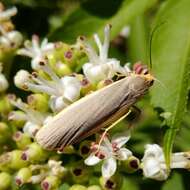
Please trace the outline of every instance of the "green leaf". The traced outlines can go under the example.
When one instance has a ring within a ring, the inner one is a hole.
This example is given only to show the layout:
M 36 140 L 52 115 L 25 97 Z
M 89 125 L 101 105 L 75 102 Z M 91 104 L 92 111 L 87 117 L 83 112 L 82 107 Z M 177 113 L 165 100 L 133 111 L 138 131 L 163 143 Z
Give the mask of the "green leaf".
M 104 17 L 99 15 L 99 14 L 95 14 L 82 7 L 69 16 L 67 21 L 65 22 L 63 26 L 58 29 L 52 34 L 50 35 L 50 39 L 53 40 L 62 40 L 66 42 L 72 43 L 76 41 L 74 40 L 80 35 L 84 35 L 88 37 L 90 37 L 96 32 L 100 34 L 100 36 L 103 36 L 103 30 L 106 23 L 110 23 L 113 27 L 111 33 L 112 39 L 121 31 L 122 27 L 129 23 L 132 20 L 137 16 L 142 13 L 155 4 L 156 0 L 148 1 L 150 0 L 124 0 L 118 10 L 112 15 L 108 17 Z M 105 11 L 106 12 L 107 10 L 105 5 L 101 11 L 101 12 Z M 100 3 L 110 3 L 107 1 L 103 1 Z M 96 4 L 93 5 L 96 6 Z M 98 13 L 99 9 L 97 12 Z
M 162 188 L 162 190 L 169 190 L 174 189 L 179 190 L 183 190 L 185 189 L 183 185 L 183 181 L 181 175 L 177 173 L 174 173 L 170 179 L 165 182 Z
M 164 112 L 170 112 L 172 116 L 167 119 L 166 123 L 168 127 L 165 134 L 164 139 L 164 150 L 166 162 L 169 167 L 170 161 L 170 157 L 172 150 L 173 145 L 177 130 L 179 130 L 186 108 L 188 88 L 189 72 L 189 64 L 188 59 L 190 44 L 190 18 L 190 13 L 189 9 L 190 5 L 190 0 L 179 0 L 181 1 L 168 0 L 161 8 L 156 19 L 155 26 L 158 26 L 161 22 L 166 22 L 158 28 L 153 38 L 152 48 L 153 68 L 153 72 L 156 78 L 163 83 L 165 87 L 159 84 L 155 84 L 151 94 L 152 96 L 152 102 L 155 107 L 158 107 L 164 110 Z

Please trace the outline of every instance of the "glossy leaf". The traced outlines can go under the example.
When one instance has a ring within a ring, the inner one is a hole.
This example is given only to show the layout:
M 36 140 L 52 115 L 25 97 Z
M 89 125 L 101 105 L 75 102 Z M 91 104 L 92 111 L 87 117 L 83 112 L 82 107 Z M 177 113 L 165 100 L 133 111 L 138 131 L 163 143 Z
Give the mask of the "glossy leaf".
M 153 66 L 153 72 L 155 76 L 163 85 L 155 84 L 151 94 L 152 94 L 152 102 L 155 107 L 159 107 L 165 112 L 170 112 L 171 116 L 166 119 L 167 128 L 164 139 L 164 150 L 167 166 L 170 162 L 170 156 L 176 133 L 180 127 L 183 115 L 186 109 L 187 97 L 188 90 L 189 70 L 189 64 L 188 60 L 190 44 L 190 20 L 186 18 L 190 18 L 190 13 L 189 9 L 190 5 L 190 0 L 182 0 L 178 1 L 170 0 L 163 4 L 159 12 L 154 26 L 157 26 L 164 22 L 157 30 L 153 38 L 152 48 Z

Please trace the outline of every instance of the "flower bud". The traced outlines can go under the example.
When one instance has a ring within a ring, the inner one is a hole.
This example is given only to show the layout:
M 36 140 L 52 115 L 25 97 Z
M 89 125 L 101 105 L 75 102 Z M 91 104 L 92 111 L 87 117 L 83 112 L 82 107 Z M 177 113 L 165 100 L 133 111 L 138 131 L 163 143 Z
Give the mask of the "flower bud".
M 123 181 L 123 177 L 121 175 L 117 174 L 113 176 L 109 179 L 106 179 L 102 177 L 101 177 L 99 181 L 100 181 L 100 184 L 103 189 L 104 190 L 116 190 L 120 189 L 120 188 L 122 185 Z
M 84 158 L 85 158 L 89 155 L 91 144 L 93 142 L 86 140 L 84 141 L 81 143 L 80 142 L 79 151 L 79 155 L 83 157 Z
M 47 176 L 41 183 L 41 188 L 44 190 L 53 190 L 57 189 L 60 184 L 60 179 L 56 176 Z
M 9 98 L 8 100 L 7 96 L 1 96 L 0 99 L 0 113 L 4 115 L 6 115 L 11 111 L 12 107 L 12 105 L 10 103 Z
M 0 175 L 0 188 L 1 190 L 5 190 L 9 188 L 11 184 L 12 178 L 11 180 L 11 175 L 10 174 L 5 172 L 1 172 Z
M 93 85 L 88 81 L 89 80 L 83 77 L 83 79 L 81 81 L 81 93 L 84 97 L 87 93 L 88 94 L 95 89 L 94 86 L 95 85 Z
M 0 144 L 5 142 L 10 135 L 11 132 L 7 124 L 3 122 L 0 122 Z
M 30 144 L 24 152 L 22 152 L 22 159 L 24 160 L 28 160 L 33 163 L 42 161 L 46 160 L 48 156 L 48 152 L 43 149 L 40 145 L 34 142 L 35 143 Z
M 72 186 L 68 189 L 71 190 L 87 190 L 87 188 L 85 186 L 77 184 L 76 184 Z
M 30 177 L 31 179 L 32 174 L 31 170 L 28 168 L 23 168 L 19 170 L 15 177 L 15 181 L 16 185 L 21 186 L 26 183 L 29 182 Z
M 22 128 L 24 125 L 26 121 L 25 122 L 26 118 L 24 112 L 23 112 L 19 110 L 14 110 L 16 111 L 11 111 L 8 116 L 8 120 L 10 121 L 11 125 L 15 126 L 17 128 Z
M 106 86 L 111 84 L 112 83 L 114 82 L 110 79 L 108 79 L 100 81 L 97 85 L 97 89 L 100 89 Z
M 8 82 L 4 75 L 1 73 L 0 74 L 0 92 L 4 92 L 8 87 Z
M 93 186 L 90 186 L 86 189 L 89 190 L 101 190 L 101 188 L 100 187 L 96 185 L 91 185 Z
M 30 136 L 27 134 L 23 133 L 19 131 L 18 130 L 15 134 L 14 132 L 13 139 L 16 143 L 18 148 L 23 150 L 24 149 L 30 144 L 32 143 L 31 140 Z
M 71 154 L 77 153 L 76 152 L 76 151 L 72 145 L 71 145 L 64 147 L 65 148 L 61 151 L 58 151 L 58 153 Z
M 25 83 L 29 81 L 30 79 L 30 75 L 28 71 L 24 70 L 19 70 L 14 77 L 14 83 L 18 88 L 25 89 L 24 87 Z
M 22 151 L 20 150 L 13 150 L 13 151 L 5 153 L 0 156 L 0 170 L 5 171 L 13 170 L 17 170 L 21 168 L 25 167 L 29 164 L 28 163 L 27 161 L 22 159 L 21 157 L 22 155 Z
M 72 167 L 71 170 L 72 179 L 74 183 L 81 183 L 79 184 L 85 183 L 89 180 L 90 172 L 89 168 L 86 167 L 83 163 L 79 162 L 78 161 L 75 165 L 75 166 Z
M 121 167 L 124 172 L 131 173 L 135 172 L 139 169 L 140 163 L 139 159 L 133 156 L 130 156 L 128 159 L 121 162 Z
M 48 97 L 46 95 L 42 94 L 33 94 L 27 97 L 27 102 L 32 109 L 37 110 L 41 112 L 47 112 L 48 110 Z
M 54 67 L 55 67 L 56 71 L 55 71 L 59 76 L 63 76 L 68 75 L 72 73 L 72 71 L 67 64 L 65 64 L 59 61 L 59 62 L 56 63 Z

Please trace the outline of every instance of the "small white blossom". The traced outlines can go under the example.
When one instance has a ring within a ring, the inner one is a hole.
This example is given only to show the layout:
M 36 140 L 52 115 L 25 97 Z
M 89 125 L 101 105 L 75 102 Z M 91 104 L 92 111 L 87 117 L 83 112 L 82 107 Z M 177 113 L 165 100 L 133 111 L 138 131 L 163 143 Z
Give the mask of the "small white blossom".
M 14 79 L 16 86 L 17 86 L 24 89 L 36 92 L 42 92 L 47 94 L 50 95 L 50 99 L 49 104 L 52 110 L 56 112 L 60 111 L 61 110 L 75 101 L 80 97 L 80 92 L 81 86 L 80 82 L 76 77 L 70 76 L 65 76 L 61 78 L 60 79 L 47 63 L 43 62 L 41 62 L 39 68 L 43 70 L 51 79 L 52 80 L 49 80 L 40 76 L 36 72 L 31 75 L 26 71 L 22 70 L 17 73 Z
M 142 160 L 142 165 L 143 173 L 145 177 L 157 180 L 165 180 L 168 178 L 169 174 L 169 173 L 166 166 L 164 155 L 162 148 L 159 145 L 155 144 L 152 145 L 148 144 L 145 148 L 145 152 L 144 156 Z M 190 153 L 188 152 L 183 152 L 179 153 L 173 153 L 171 156 L 171 162 L 170 167 L 171 169 L 178 168 L 182 168 L 186 169 L 190 168 Z
M 22 34 L 19 32 L 14 30 L 12 31 L 8 31 L 10 32 L 5 31 L 3 27 L 1 25 L 0 27 L 0 31 L 2 35 L 1 37 L 0 35 L 0 45 L 4 47 L 5 48 L 18 48 L 21 44 L 23 40 Z
M 93 144 L 92 147 L 92 152 L 89 157 L 85 160 L 85 164 L 91 166 L 96 164 L 103 160 L 102 171 L 102 176 L 107 179 L 109 179 L 116 171 L 117 165 L 116 160 L 127 160 L 131 155 L 132 157 L 132 152 L 126 148 L 123 147 L 124 144 L 129 140 L 130 136 L 129 135 L 123 136 L 125 135 L 118 135 L 114 137 L 113 137 L 110 143 L 107 137 L 104 138 L 102 143 L 100 146 L 97 144 Z
M 23 84 L 24 84 L 28 81 L 30 80 L 30 73 L 28 71 L 24 70 L 19 70 L 14 77 L 14 83 L 17 87 L 22 89 L 23 88 Z
M 66 171 L 66 170 L 61 164 L 63 163 L 61 161 L 51 160 L 48 161 L 48 166 L 51 170 L 51 174 L 55 176 L 59 176 L 59 177 L 63 176 L 63 175 Z
M 6 10 L 0 11 L 0 22 L 6 21 L 10 20 L 11 17 L 16 15 L 17 13 L 17 8 L 16 7 L 12 7 L 12 8 Z
M 96 52 L 91 46 L 92 45 L 88 44 L 83 38 L 78 40 L 80 40 L 79 43 L 81 43 L 89 59 L 89 62 L 84 64 L 83 67 L 83 71 L 88 80 L 92 83 L 96 83 L 102 80 L 109 79 L 111 79 L 117 72 L 120 73 L 125 74 L 127 73 L 126 69 L 120 66 L 120 62 L 117 59 L 113 58 L 108 58 L 108 52 L 110 40 L 110 25 L 106 25 L 104 32 L 105 34 L 104 42 L 102 44 L 97 34 L 94 35 L 94 38 L 99 50 L 99 56 Z
M 26 56 L 32 58 L 31 65 L 33 69 L 37 70 L 39 65 L 39 62 L 43 61 L 46 55 L 50 52 L 54 50 L 55 46 L 53 43 L 48 43 L 48 42 L 47 38 L 44 39 L 40 45 L 40 42 L 39 37 L 37 35 L 33 35 L 32 37 L 32 41 L 25 41 L 24 46 L 26 47 L 21 49 L 16 52 L 20 55 Z
M 6 31 L 3 25 L 4 20 L 5 21 L 9 21 L 12 16 L 16 15 L 17 11 L 17 8 L 15 7 L 11 8 L 6 10 L 0 11 L 0 31 L 1 35 L 0 38 L 0 42 L 1 48 L 7 48 L 5 49 L 12 48 L 16 48 L 20 46 L 22 42 L 23 38 L 20 32 L 16 31 L 17 30 L 10 31 Z
M 28 134 L 29 136 L 34 137 L 37 131 L 43 126 L 46 121 L 47 117 L 49 119 L 50 116 L 47 116 L 47 115 L 32 109 L 25 103 L 20 99 L 14 100 L 14 98 L 12 97 L 9 98 L 11 104 L 12 104 L 16 107 L 23 111 L 24 112 L 18 113 L 20 112 L 10 112 L 9 116 L 9 120 L 21 120 L 26 121 L 23 127 L 23 132 Z

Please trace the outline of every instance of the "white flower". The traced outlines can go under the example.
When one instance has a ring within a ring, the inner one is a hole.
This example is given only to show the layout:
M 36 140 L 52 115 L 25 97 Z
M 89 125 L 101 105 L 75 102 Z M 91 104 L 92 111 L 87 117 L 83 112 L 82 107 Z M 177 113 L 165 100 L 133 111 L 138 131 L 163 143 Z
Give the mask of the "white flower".
M 144 156 L 142 160 L 142 165 L 143 173 L 145 177 L 157 180 L 165 180 L 168 178 L 169 174 L 169 173 L 166 166 L 164 155 L 162 148 L 159 145 L 155 144 L 152 145 L 148 144 L 145 148 L 145 152 Z M 190 153 L 188 152 L 183 152 L 179 153 L 173 153 L 171 156 L 171 162 L 170 167 L 171 169 L 178 168 L 184 168 L 186 169 L 190 167 Z
M 14 79 L 15 84 L 19 87 L 24 89 L 29 90 L 36 92 L 42 92 L 47 94 L 50 95 L 50 99 L 49 103 L 52 110 L 56 112 L 60 111 L 61 110 L 75 101 L 80 97 L 80 92 L 81 86 L 80 82 L 76 77 L 70 76 L 65 76 L 61 78 L 60 79 L 47 63 L 43 62 L 40 62 L 39 66 L 51 79 L 52 80 L 47 80 L 47 79 L 40 76 L 36 72 L 31 75 L 26 71 L 22 70 L 17 73 Z
M 129 135 L 123 136 L 125 135 L 118 135 L 114 137 L 113 136 L 111 143 L 106 136 L 103 140 L 103 142 L 100 146 L 97 144 L 93 144 L 92 147 L 92 152 L 89 157 L 85 160 L 85 164 L 91 166 L 96 164 L 103 160 L 102 171 L 102 176 L 107 179 L 108 179 L 115 173 L 117 166 L 116 160 L 127 160 L 132 154 L 132 152 L 126 148 L 122 147 L 129 139 L 130 137 Z
M 67 171 L 61 164 L 63 163 L 60 161 L 52 160 L 48 160 L 48 166 L 51 170 L 51 174 L 55 176 L 59 176 L 59 177 L 63 176 L 63 174 Z
M 12 7 L 12 8 L 5 10 L 1 11 L 0 14 L 0 22 L 1 22 L 5 21 L 10 20 L 11 17 L 16 15 L 17 13 L 17 8 L 16 7 Z
M 30 73 L 28 71 L 24 70 L 19 70 L 14 77 L 14 83 L 17 87 L 22 89 L 23 88 L 23 84 L 26 84 L 24 83 L 30 80 Z
M 99 56 L 92 47 L 82 38 L 79 39 L 79 43 L 81 43 L 89 59 L 89 62 L 83 65 L 83 71 L 88 80 L 92 83 L 96 83 L 102 80 L 109 79 L 113 77 L 117 72 L 122 74 L 127 73 L 126 69 L 120 66 L 120 62 L 117 59 L 113 58 L 108 58 L 108 52 L 110 40 L 110 25 L 106 25 L 104 33 L 105 33 L 105 36 L 104 41 L 102 44 L 97 34 L 94 35 L 94 38 L 99 50 Z
M 9 97 L 9 99 L 10 103 L 14 105 L 16 107 L 23 111 L 24 112 L 16 112 L 14 111 L 10 112 L 9 116 L 9 120 L 19 120 L 26 121 L 23 127 L 23 132 L 28 134 L 29 136 L 34 137 L 37 131 L 43 126 L 47 119 L 49 119 L 50 116 L 47 116 L 47 114 L 42 113 L 32 109 L 25 103 L 20 99 L 14 100 L 15 97 Z
M 24 46 L 26 47 L 21 49 L 16 52 L 20 55 L 23 55 L 32 58 L 32 68 L 34 69 L 38 69 L 39 63 L 39 62 L 43 61 L 43 60 L 48 53 L 54 50 L 55 47 L 53 43 L 48 43 L 48 41 L 46 37 L 42 42 L 40 46 L 39 37 L 37 35 L 33 35 L 32 37 L 32 41 L 25 41 Z
M 0 27 L 0 31 L 2 35 L 0 38 L 0 44 L 5 48 L 18 48 L 21 44 L 23 40 L 22 34 L 19 32 L 14 30 L 9 32 L 5 31 L 3 27 L 1 25 Z

